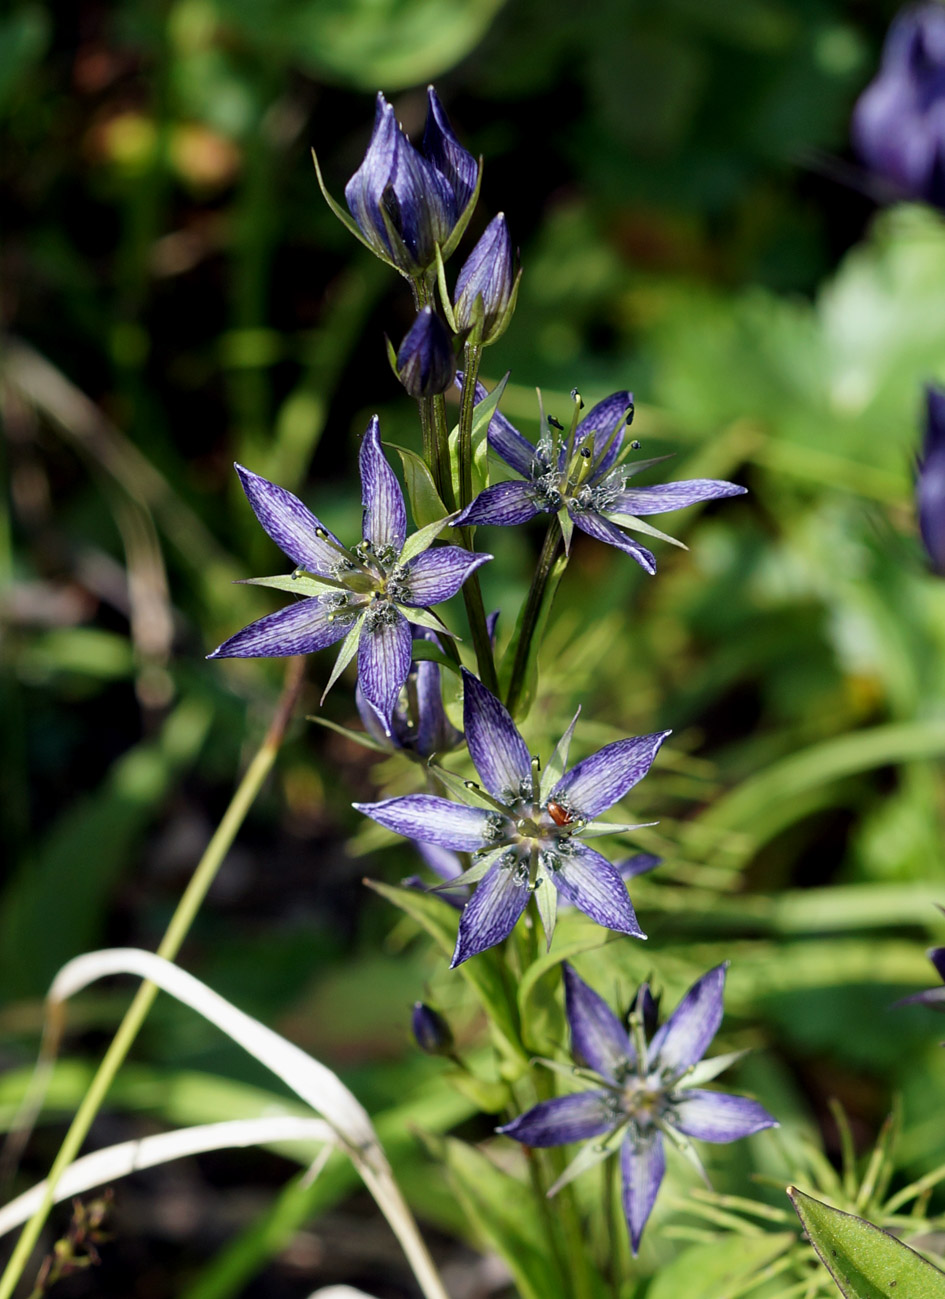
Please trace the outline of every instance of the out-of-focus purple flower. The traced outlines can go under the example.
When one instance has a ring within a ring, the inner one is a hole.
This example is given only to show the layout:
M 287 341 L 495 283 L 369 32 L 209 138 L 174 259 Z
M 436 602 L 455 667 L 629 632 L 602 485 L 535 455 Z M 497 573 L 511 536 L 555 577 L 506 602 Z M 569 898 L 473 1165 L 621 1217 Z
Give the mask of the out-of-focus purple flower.
M 934 571 L 945 577 L 945 389 L 929 386 L 927 390 L 927 415 L 922 456 L 919 461 L 916 488 L 916 501 L 920 534 Z
M 460 333 L 473 329 L 481 310 L 482 316 L 482 343 L 487 344 L 494 342 L 505 332 L 512 313 L 517 282 L 513 272 L 512 249 L 504 216 L 501 212 L 491 222 L 462 267 L 457 278 L 453 307 L 454 320 Z
M 550 945 L 559 894 L 604 927 L 643 938 L 624 883 L 616 867 L 583 840 L 637 828 L 595 820 L 645 776 L 668 732 L 616 741 L 568 769 L 568 753 L 576 717 L 540 776 L 538 759 L 532 759 L 506 708 L 471 674 L 464 670 L 464 731 L 469 752 L 485 788 L 469 784 L 467 804 L 421 793 L 354 806 L 387 828 L 412 839 L 449 850 L 474 854 L 472 867 L 457 878 L 456 883 L 479 885 L 462 912 L 452 967 L 500 942 L 511 932 L 533 894 Z
M 852 121 L 852 136 L 856 148 L 869 167 L 893 186 L 900 196 L 923 200 L 942 208 L 945 204 L 945 11 L 939 3 L 928 3 L 903 10 L 894 20 L 886 38 L 880 71 L 857 102 Z
M 945 1013 L 945 987 L 941 986 L 910 995 L 898 1001 L 895 1005 L 916 1004 L 923 1004 L 941 1013 Z M 945 947 L 928 949 L 927 954 L 941 980 L 945 983 Z
M 701 1060 L 720 1026 L 726 965 L 713 968 L 690 988 L 672 1015 L 647 1043 L 646 1023 L 657 1011 L 645 984 L 637 995 L 632 1037 L 602 999 L 565 964 L 566 1009 L 571 1032 L 573 1054 L 579 1066 L 574 1075 L 593 1083 L 593 1089 L 544 1101 L 498 1130 L 532 1148 L 591 1141 L 553 1186 L 552 1193 L 581 1172 L 620 1149 L 624 1209 L 634 1256 L 665 1172 L 664 1136 L 688 1147 L 687 1137 L 724 1144 L 778 1124 L 756 1100 L 702 1088 L 701 1084 L 713 1079 L 733 1062 L 732 1055 Z
M 209 657 L 276 657 L 310 653 L 345 639 L 326 691 L 357 653 L 358 681 L 363 697 L 389 736 L 394 709 L 410 671 L 412 652 L 411 622 L 446 630 L 425 610 L 454 596 L 470 574 L 490 557 L 453 546 L 428 549 L 437 534 L 434 526 L 407 539 L 406 509 L 401 488 L 381 449 L 377 416 L 369 422 L 360 450 L 363 514 L 362 541 L 349 551 L 292 493 L 237 465 L 243 488 L 264 530 L 298 567 L 290 576 L 258 579 L 254 582 L 307 597 L 297 603 L 254 622 L 224 642 Z
M 444 708 L 440 683 L 440 665 L 435 661 L 423 659 L 412 664 L 405 687 L 398 700 L 391 718 L 389 733 L 383 730 L 373 707 L 368 703 L 359 684 L 356 690 L 356 705 L 365 728 L 374 739 L 392 752 L 401 751 L 425 760 L 436 754 L 446 754 L 460 743 L 462 736 L 449 721 Z M 440 637 L 432 629 L 411 625 L 413 641 L 426 640 L 441 649 Z
M 418 1001 L 414 1004 L 411 1023 L 414 1037 L 421 1050 L 430 1055 L 453 1056 L 454 1042 L 452 1031 L 444 1017 L 427 1004 Z
M 445 327 L 431 307 L 426 305 L 418 314 L 414 323 L 402 342 L 396 358 L 397 375 L 407 392 L 416 399 L 434 396 L 445 392 L 452 382 L 455 372 L 455 362 L 451 339 Z
M 428 88 L 428 111 L 423 143 L 419 152 L 407 139 L 383 95 L 378 93 L 374 128 L 364 160 L 345 188 L 345 200 L 359 231 L 375 253 L 410 278 L 421 274 L 434 263 L 436 246 L 445 244 L 464 216 L 476 188 L 478 169 L 474 158 L 457 142 L 433 87 Z
M 456 521 L 466 525 L 514 526 L 544 513 L 557 514 L 567 549 L 574 527 L 631 555 L 649 573 L 656 573 L 656 562 L 651 552 L 626 534 L 624 527 L 680 545 L 640 517 L 675 510 L 701 501 L 744 494 L 746 488 L 721 480 L 696 479 L 628 489 L 628 480 L 666 457 L 627 464 L 626 457 L 639 446 L 625 441 L 626 429 L 633 416 L 633 394 L 620 390 L 593 407 L 583 419 L 578 419 L 580 404 L 575 392 L 575 415 L 568 433 L 552 422 L 535 447 L 498 412 L 493 415 L 488 430 L 489 446 L 525 481 L 511 480 L 488 486 L 463 512 Z M 487 397 L 486 389 L 477 382 L 476 401 Z

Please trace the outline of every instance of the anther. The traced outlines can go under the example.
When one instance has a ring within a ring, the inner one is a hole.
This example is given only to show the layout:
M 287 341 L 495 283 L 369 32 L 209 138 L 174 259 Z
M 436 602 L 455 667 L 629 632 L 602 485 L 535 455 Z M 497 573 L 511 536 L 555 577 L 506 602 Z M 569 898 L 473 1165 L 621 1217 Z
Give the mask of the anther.
M 580 449 L 580 455 L 585 459 L 590 459 L 592 456 L 592 452 L 590 448 L 583 445 Z
M 473 790 L 477 790 L 481 787 L 477 783 L 471 780 L 464 780 L 464 786 L 468 789 Z
M 559 431 L 563 431 L 564 426 L 552 415 L 547 415 L 547 424 Z
M 641 448 L 641 444 L 639 440 L 633 440 L 630 445 L 632 450 L 638 450 Z

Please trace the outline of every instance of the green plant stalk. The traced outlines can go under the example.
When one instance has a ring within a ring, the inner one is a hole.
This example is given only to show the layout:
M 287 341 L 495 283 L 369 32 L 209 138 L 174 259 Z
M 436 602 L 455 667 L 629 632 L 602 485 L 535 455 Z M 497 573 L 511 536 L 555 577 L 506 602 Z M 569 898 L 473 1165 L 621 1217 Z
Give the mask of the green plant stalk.
M 506 705 L 510 713 L 514 716 L 525 680 L 532 640 L 542 605 L 547 582 L 562 545 L 562 539 L 558 522 L 553 519 L 546 534 L 523 611 L 522 621 L 509 682 Z
M 467 347 L 467 363 L 474 366 L 471 382 L 464 383 L 459 425 L 460 469 L 460 499 L 457 504 L 453 498 L 445 399 L 443 394 L 433 398 L 437 453 L 441 460 L 441 470 L 446 480 L 444 485 L 449 494 L 443 497 L 449 508 L 456 503 L 461 509 L 472 501 L 471 454 L 471 441 L 476 373 L 479 365 L 478 355 L 472 361 Z M 488 631 L 478 572 L 474 572 L 463 585 L 462 592 L 481 681 L 493 694 L 499 695 L 499 686 L 491 639 Z M 462 462 L 464 444 L 466 446 L 469 463 L 468 488 L 464 485 Z M 463 544 L 470 550 L 474 549 L 472 529 L 461 529 Z
M 289 660 L 283 690 L 275 715 L 260 748 L 252 760 L 176 908 L 156 953 L 166 959 L 174 960 L 225 857 L 272 768 L 280 748 L 304 679 L 304 658 L 298 657 Z M 54 1203 L 55 1189 L 65 1169 L 74 1161 L 89 1130 L 156 997 L 158 989 L 146 981 L 138 989 L 76 1113 L 48 1175 L 43 1200 L 22 1231 L 7 1266 L 0 1278 L 0 1299 L 11 1299 Z

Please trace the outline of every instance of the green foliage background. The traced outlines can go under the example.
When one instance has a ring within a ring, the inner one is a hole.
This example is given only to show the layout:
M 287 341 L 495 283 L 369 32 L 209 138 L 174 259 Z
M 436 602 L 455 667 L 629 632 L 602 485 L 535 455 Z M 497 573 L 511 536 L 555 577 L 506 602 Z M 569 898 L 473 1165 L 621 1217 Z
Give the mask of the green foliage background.
M 945 585 L 924 571 L 910 500 L 924 381 L 945 378 L 945 230 L 936 214 L 902 207 L 875 214 L 873 187 L 846 150 L 849 108 L 872 71 L 890 7 L 872 4 L 610 0 L 577 9 L 561 0 L 134 0 L 114 8 L 13 3 L 0 29 L 5 235 L 2 255 L 4 464 L 0 816 L 8 851 L 0 927 L 1 1110 L 9 1122 L 36 1046 L 40 998 L 54 971 L 75 952 L 108 942 L 153 945 L 279 692 L 280 664 L 203 662 L 218 640 L 274 606 L 267 593 L 231 581 L 273 569 L 274 554 L 236 488 L 234 458 L 301 493 L 343 537 L 357 528 L 356 438 L 375 409 L 390 440 L 417 444 L 414 416 L 386 369 L 381 331 L 398 340 L 409 324 L 408 296 L 336 225 L 318 195 L 307 150 L 314 144 L 336 195 L 359 161 L 380 86 L 410 130 L 422 124 L 424 84 L 434 77 L 462 138 L 486 159 L 481 222 L 504 209 L 526 270 L 514 326 L 486 358 L 490 382 L 512 370 L 502 409 L 531 433 L 537 382 L 552 413 L 575 384 L 590 399 L 631 386 L 646 454 L 676 453 L 672 475 L 736 478 L 752 495 L 669 521 L 691 553 L 658 546 L 658 578 L 591 544 L 579 545 L 549 629 L 528 740 L 545 750 L 582 701 L 582 746 L 672 725 L 675 738 L 631 803 L 636 817 L 660 822 L 637 841 L 666 862 L 632 891 L 650 943 L 606 951 L 623 999 L 654 968 L 670 1003 L 712 961 L 732 959 L 723 1047 L 756 1046 L 734 1080 L 780 1116 L 784 1127 L 725 1164 L 722 1187 L 745 1195 L 750 1171 L 797 1181 L 811 1140 L 838 1152 L 828 1098 L 839 1097 L 864 1148 L 898 1095 L 904 1119 L 896 1186 L 944 1162 L 945 1061 L 928 1011 L 887 1006 L 933 978 L 922 948 L 942 938 L 945 715 Z M 339 1069 L 372 1111 L 417 1213 L 448 1236 L 511 1251 L 520 1292 L 555 1293 L 532 1257 L 527 1212 L 508 1213 L 503 1158 L 472 1098 L 408 1043 L 409 1005 L 424 994 L 454 1016 L 485 1087 L 496 1084 L 474 999 L 408 920 L 359 885 L 365 872 L 394 884 L 417 864 L 346 807 L 404 773 L 301 719 L 182 959 L 211 984 Z M 128 1272 L 186 1297 L 306 1294 L 321 1272 L 292 1269 L 293 1229 L 349 1201 L 353 1174 L 339 1162 L 310 1189 L 279 1190 L 292 1165 L 244 1158 L 200 1167 L 209 1221 L 173 1242 L 129 1213 L 91 1293 L 128 1293 Z M 121 1130 L 258 1112 L 275 1101 L 265 1079 L 182 1013 L 160 1004 L 111 1101 Z M 82 1001 L 30 1172 L 40 1172 L 127 995 L 120 988 Z M 625 1294 L 671 1294 L 646 1280 L 661 1261 L 686 1269 L 688 1172 L 676 1168 Z M 537 538 L 492 530 L 485 596 L 510 631 Z M 522 1022 L 561 1038 L 549 975 L 521 995 Z M 593 983 L 600 935 L 570 916 L 559 941 Z M 324 709 L 330 720 L 357 726 L 350 689 L 339 687 Z M 342 1277 L 383 1293 L 369 1250 Z M 757 1267 L 780 1252 L 778 1232 L 739 1250 Z M 244 1176 L 256 1195 L 227 1214 L 227 1187 Z M 314 659 L 307 711 L 313 712 L 330 663 Z M 487 1153 L 444 1139 L 459 1124 Z M 152 1247 L 143 1259 L 126 1242 L 136 1230 Z

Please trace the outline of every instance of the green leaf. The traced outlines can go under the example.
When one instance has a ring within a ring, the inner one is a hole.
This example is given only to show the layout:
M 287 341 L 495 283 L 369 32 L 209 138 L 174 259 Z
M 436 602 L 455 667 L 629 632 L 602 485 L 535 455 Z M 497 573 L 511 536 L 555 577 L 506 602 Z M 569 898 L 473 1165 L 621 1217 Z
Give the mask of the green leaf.
M 527 715 L 535 694 L 537 682 L 537 665 L 539 650 L 557 589 L 568 563 L 568 556 L 562 555 L 554 564 L 545 587 L 540 611 L 536 620 L 524 676 L 524 682 L 515 711 L 516 718 L 520 719 Z M 512 638 L 503 658 L 500 678 L 503 696 L 507 691 L 519 637 L 521 633 L 525 604 L 523 603 Z
M 503 1259 L 513 1276 L 517 1293 L 524 1299 L 566 1299 L 568 1281 L 560 1273 L 550 1252 L 540 1210 L 528 1188 L 498 1168 L 483 1154 L 471 1146 L 454 1138 L 436 1142 L 436 1149 L 444 1158 L 450 1182 L 465 1212 L 487 1245 Z
M 345 636 L 328 681 L 321 696 L 320 703 L 323 705 L 327 695 L 341 674 L 357 652 L 364 625 L 364 617 L 358 617 Z
M 945 1274 L 904 1243 L 865 1220 L 834 1208 L 790 1186 L 787 1192 L 816 1252 L 846 1299 L 934 1299 L 945 1299 Z
M 521 1046 L 521 1038 L 515 1008 L 509 1004 L 503 979 L 501 965 L 497 952 L 490 950 L 468 960 L 458 967 L 460 973 L 477 995 L 487 1015 L 514 1078 L 527 1068 L 528 1058 Z M 368 879 L 367 885 L 414 919 L 429 933 L 447 958 L 451 957 L 455 946 L 458 926 L 458 912 L 433 895 Z
M 412 559 L 427 550 L 432 543 L 449 525 L 451 515 L 445 514 L 423 526 L 407 539 L 398 559 L 398 563 L 402 565 L 406 564 Z
M 431 472 L 425 461 L 413 451 L 395 444 L 384 443 L 394 448 L 399 453 L 403 465 L 405 484 L 414 520 L 419 529 L 444 518 L 449 513 L 438 492 Z M 450 537 L 442 537 L 445 541 L 456 535 L 451 532 Z
M 789 1232 L 748 1236 L 731 1234 L 719 1240 L 695 1246 L 679 1254 L 657 1274 L 647 1293 L 647 1299 L 732 1299 L 750 1289 L 746 1281 L 753 1283 L 756 1273 L 782 1256 L 796 1241 L 796 1236 Z
M 505 390 L 509 377 L 508 372 L 487 396 L 474 406 L 471 436 L 473 459 L 473 491 L 476 495 L 488 486 L 488 441 L 487 436 L 489 424 Z M 453 488 L 456 499 L 460 499 L 459 464 L 459 430 L 457 425 L 449 434 L 449 450 Z
M 259 586 L 290 593 L 295 595 L 311 597 L 323 594 L 329 590 L 345 590 L 344 584 L 329 579 L 325 580 L 308 574 L 302 575 L 287 574 L 264 577 L 241 579 L 235 584 Z

